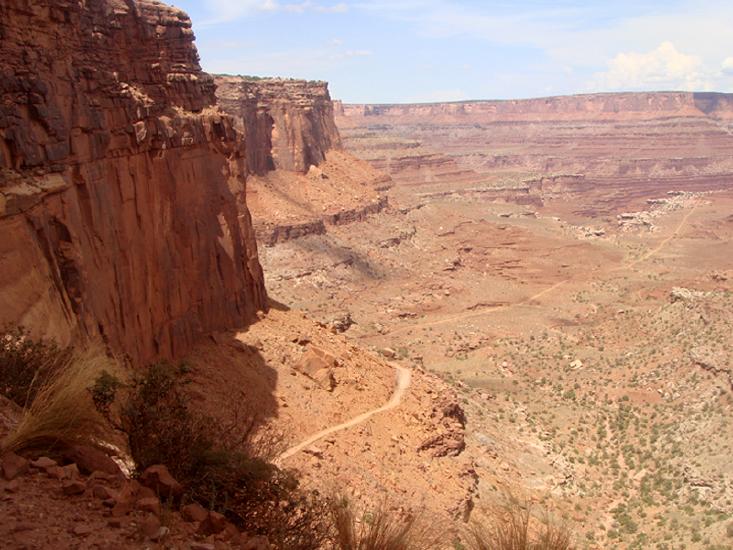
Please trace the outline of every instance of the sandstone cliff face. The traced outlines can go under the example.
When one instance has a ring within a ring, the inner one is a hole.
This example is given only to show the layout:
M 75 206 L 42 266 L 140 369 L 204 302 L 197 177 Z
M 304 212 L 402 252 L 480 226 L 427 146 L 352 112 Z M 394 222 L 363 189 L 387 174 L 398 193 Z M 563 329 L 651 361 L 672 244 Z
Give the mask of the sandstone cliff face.
M 324 161 L 329 150 L 340 148 L 340 138 L 334 120 L 333 105 L 325 82 L 273 79 L 252 80 L 234 76 L 219 76 L 215 79 L 217 96 L 222 109 L 237 118 L 238 124 L 245 136 L 249 171 L 261 175 L 274 169 L 281 169 L 306 173 L 311 165 L 317 166 Z
M 392 184 L 388 176 L 342 150 L 340 136 L 335 124 L 333 104 L 325 82 L 276 79 L 254 79 L 235 76 L 216 76 L 217 98 L 222 109 L 235 118 L 237 128 L 244 135 L 248 175 L 247 198 L 259 242 L 268 246 L 309 235 L 326 233 L 328 226 L 360 220 L 387 207 L 387 200 L 379 194 Z
M 67 342 L 76 337 L 103 337 L 115 351 L 125 353 L 136 363 L 183 354 L 201 333 L 247 322 L 267 303 L 250 216 L 244 204 L 245 149 L 229 118 L 216 109 L 213 78 L 200 70 L 190 22 L 185 13 L 150 0 L 1 0 L 0 9 L 0 231 L 0 323 L 24 324 L 35 333 Z

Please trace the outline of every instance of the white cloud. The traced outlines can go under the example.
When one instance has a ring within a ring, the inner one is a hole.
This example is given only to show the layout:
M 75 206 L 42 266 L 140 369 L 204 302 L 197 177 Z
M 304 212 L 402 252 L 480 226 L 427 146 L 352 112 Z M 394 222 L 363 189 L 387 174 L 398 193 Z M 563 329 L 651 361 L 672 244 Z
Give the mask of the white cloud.
M 725 59 L 722 64 L 721 69 L 724 74 L 733 76 L 733 56 Z
M 652 51 L 643 53 L 635 52 L 619 53 L 608 64 L 608 70 L 595 75 L 591 87 L 601 90 L 637 90 L 646 89 L 665 90 L 669 89 L 682 90 L 706 90 L 712 86 L 709 76 L 704 74 L 702 62 L 699 57 L 682 53 L 669 41 L 665 41 Z
M 580 90 L 586 87 L 601 89 L 613 84 L 615 88 L 643 86 L 642 81 L 655 88 L 668 87 L 732 89 L 733 68 L 721 67 L 721 52 L 733 52 L 733 35 L 730 31 L 730 22 L 733 18 L 733 3 L 728 0 L 677 0 L 660 7 L 656 1 L 583 2 L 574 0 L 556 2 L 551 6 L 545 2 L 530 2 L 526 9 L 518 10 L 513 2 L 472 3 L 443 0 L 375 0 L 352 4 L 356 8 L 383 17 L 412 25 L 419 35 L 435 38 L 470 38 L 485 42 L 494 48 L 526 46 L 535 50 L 533 73 L 537 67 L 563 75 L 564 81 L 555 80 L 562 89 Z M 655 53 L 664 42 L 672 43 L 679 56 Z M 689 66 L 692 56 L 699 62 L 693 69 Z M 628 52 L 629 59 L 621 58 L 621 51 Z M 604 65 L 609 59 L 612 64 L 604 71 Z M 527 85 L 536 90 L 538 82 Z

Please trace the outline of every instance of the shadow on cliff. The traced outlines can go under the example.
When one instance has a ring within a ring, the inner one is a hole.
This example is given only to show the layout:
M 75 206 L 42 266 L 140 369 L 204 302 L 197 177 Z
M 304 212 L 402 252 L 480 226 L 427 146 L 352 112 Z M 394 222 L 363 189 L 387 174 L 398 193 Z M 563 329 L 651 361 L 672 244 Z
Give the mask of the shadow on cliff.
M 375 280 L 382 279 L 386 276 L 382 269 L 371 261 L 365 255 L 355 251 L 347 245 L 340 243 L 333 236 L 327 235 L 325 236 L 312 236 L 292 241 L 292 245 L 300 249 L 305 253 L 311 255 L 322 255 L 327 257 L 331 263 L 331 268 L 341 265 L 345 265 L 353 269 L 363 277 Z
M 278 379 L 278 371 L 269 365 L 258 349 L 239 340 L 236 332 L 213 334 L 209 340 L 198 345 L 187 358 L 187 363 L 192 367 L 190 392 L 197 408 L 202 412 L 222 425 L 243 424 L 253 422 L 256 429 L 267 425 L 272 419 L 277 418 L 279 406 L 275 395 Z

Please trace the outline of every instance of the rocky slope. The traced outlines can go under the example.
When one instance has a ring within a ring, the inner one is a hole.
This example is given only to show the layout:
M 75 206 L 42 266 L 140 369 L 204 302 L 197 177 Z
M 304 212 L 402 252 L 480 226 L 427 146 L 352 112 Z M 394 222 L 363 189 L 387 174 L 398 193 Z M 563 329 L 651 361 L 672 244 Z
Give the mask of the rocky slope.
M 237 127 L 244 136 L 250 177 L 247 187 L 247 198 L 253 217 L 258 240 L 267 245 L 311 234 L 326 233 L 327 226 L 359 220 L 386 207 L 387 203 L 381 192 L 391 184 L 388 176 L 342 150 L 340 136 L 335 124 L 333 105 L 325 82 L 284 79 L 258 79 L 224 75 L 216 77 L 217 97 L 221 107 L 235 118 Z
M 0 95 L 0 230 L 4 236 L 0 245 L 0 323 L 24 324 L 36 334 L 67 342 L 78 336 L 100 337 L 136 362 L 179 355 L 189 348 L 200 333 L 246 323 L 267 303 L 252 225 L 244 201 L 245 148 L 230 119 L 216 108 L 213 78 L 200 70 L 190 20 L 183 12 L 152 1 L 95 0 L 90 2 L 5 0 L 0 5 Z

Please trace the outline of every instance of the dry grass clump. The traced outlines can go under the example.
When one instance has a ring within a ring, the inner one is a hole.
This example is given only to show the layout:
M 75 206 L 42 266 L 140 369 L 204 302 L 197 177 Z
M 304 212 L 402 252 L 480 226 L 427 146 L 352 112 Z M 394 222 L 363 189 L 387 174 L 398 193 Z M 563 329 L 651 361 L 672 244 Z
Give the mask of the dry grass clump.
M 529 505 L 512 500 L 510 504 L 493 512 L 493 520 L 486 524 L 473 524 L 469 529 L 467 535 L 467 547 L 472 550 L 569 550 L 573 548 L 571 534 L 569 530 L 563 526 L 553 524 L 548 517 L 541 521 L 532 519 L 531 509 Z
M 104 419 L 97 411 L 90 393 L 90 389 L 96 379 L 111 366 L 111 362 L 100 350 L 90 350 L 85 352 L 66 356 L 62 362 L 56 364 L 55 370 L 34 388 L 32 400 L 25 406 L 22 417 L 17 427 L 6 438 L 2 443 L 2 450 L 15 452 L 26 451 L 48 452 L 77 444 L 94 445 L 103 439 L 106 426 Z
M 61 348 L 51 341 L 32 339 L 26 330 L 20 327 L 0 330 L 0 393 L 21 407 L 25 408 L 30 405 L 38 392 L 46 383 L 68 363 L 71 357 L 71 349 Z
M 331 505 L 331 515 L 334 531 L 334 546 L 340 550 L 427 550 L 444 547 L 441 534 L 435 527 L 420 524 L 415 516 L 400 518 L 383 509 L 370 513 L 365 514 L 358 519 L 352 507 L 346 498 L 336 498 Z

